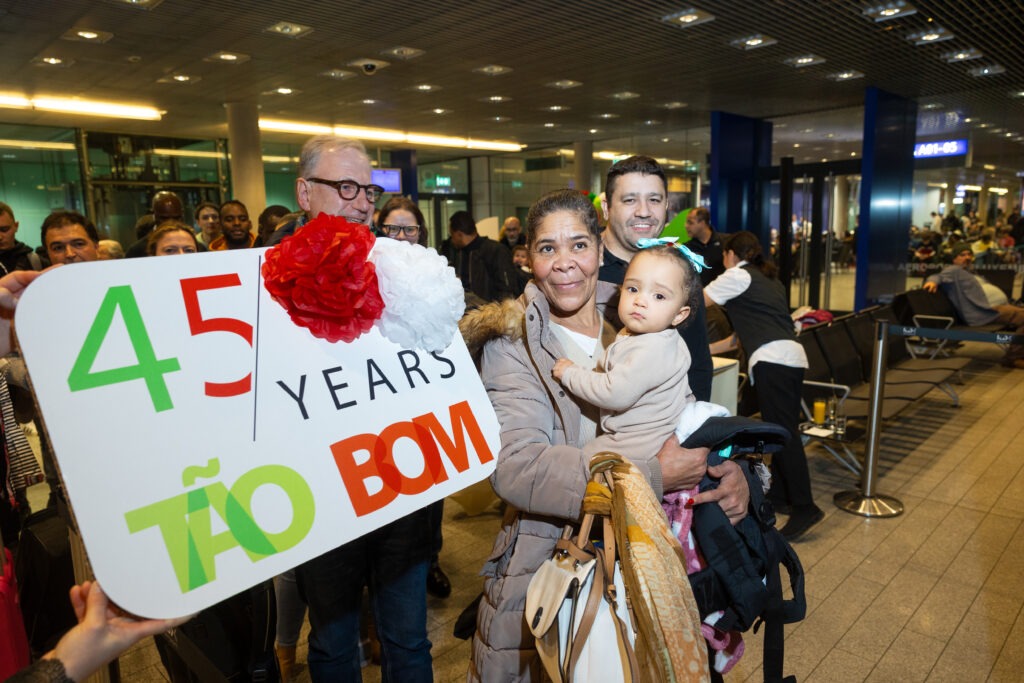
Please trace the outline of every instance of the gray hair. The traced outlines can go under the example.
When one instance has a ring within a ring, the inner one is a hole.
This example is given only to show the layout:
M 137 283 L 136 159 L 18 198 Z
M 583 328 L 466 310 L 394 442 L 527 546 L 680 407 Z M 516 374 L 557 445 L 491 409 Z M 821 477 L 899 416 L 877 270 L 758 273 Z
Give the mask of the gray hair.
M 298 178 L 308 178 L 318 163 L 321 156 L 324 152 L 345 150 L 350 149 L 354 150 L 364 157 L 369 164 L 369 158 L 363 144 L 358 140 L 332 135 L 317 135 L 306 141 L 301 149 L 298 170 Z

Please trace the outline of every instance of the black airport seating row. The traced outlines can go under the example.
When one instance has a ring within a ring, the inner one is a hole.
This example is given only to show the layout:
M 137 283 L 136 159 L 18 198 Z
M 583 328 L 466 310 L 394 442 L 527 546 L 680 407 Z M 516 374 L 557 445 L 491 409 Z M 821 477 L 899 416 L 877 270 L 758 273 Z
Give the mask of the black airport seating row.
M 871 382 L 876 319 L 898 323 L 891 306 L 869 309 L 802 330 L 798 338 L 808 358 L 809 367 L 805 375 L 804 407 L 809 419 L 811 414 L 807 407 L 817 399 L 834 397 L 839 401 L 841 413 L 852 419 L 865 419 L 870 412 Z M 881 416 L 884 420 L 890 418 L 935 388 L 939 388 L 951 398 L 954 406 L 958 404 L 958 396 L 951 383 L 970 359 L 956 358 L 923 359 L 910 356 L 902 337 L 891 335 L 886 338 L 887 359 Z
M 997 323 L 979 326 L 969 326 L 961 317 L 946 294 L 940 289 L 933 293 L 920 289 L 913 289 L 896 295 L 891 305 L 898 323 L 921 328 L 934 328 L 954 330 L 968 330 L 978 332 L 1000 332 L 1006 327 Z M 906 345 L 913 355 L 934 358 L 946 355 L 959 345 L 954 341 L 911 337 L 906 340 Z

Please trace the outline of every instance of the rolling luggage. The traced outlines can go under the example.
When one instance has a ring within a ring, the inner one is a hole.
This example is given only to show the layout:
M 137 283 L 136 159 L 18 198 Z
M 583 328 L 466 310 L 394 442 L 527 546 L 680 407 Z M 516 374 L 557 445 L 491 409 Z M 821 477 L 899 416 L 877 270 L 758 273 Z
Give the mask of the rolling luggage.
M 52 507 L 29 515 L 25 520 L 15 562 L 15 571 L 19 587 L 19 596 L 26 630 L 33 658 L 37 658 L 53 648 L 62 635 L 77 623 L 69 598 L 69 592 L 75 581 L 67 524 Z

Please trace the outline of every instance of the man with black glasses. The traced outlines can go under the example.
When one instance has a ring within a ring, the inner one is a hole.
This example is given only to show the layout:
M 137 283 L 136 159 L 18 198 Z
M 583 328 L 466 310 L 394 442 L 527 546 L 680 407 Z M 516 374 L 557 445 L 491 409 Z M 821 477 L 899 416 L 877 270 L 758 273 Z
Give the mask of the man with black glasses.
M 371 183 L 371 166 L 364 147 L 359 141 L 334 136 L 325 135 L 314 137 L 307 141 L 301 150 L 296 187 L 296 198 L 301 211 L 285 216 L 265 246 L 272 246 L 321 213 L 343 217 L 355 223 L 371 224 L 376 202 L 384 192 L 384 188 Z
M 360 614 L 364 587 L 368 587 L 382 651 L 382 667 L 386 679 L 414 683 L 432 682 L 431 646 L 426 629 L 426 577 L 432 554 L 432 535 L 427 511 L 423 508 L 338 547 L 294 569 L 299 592 L 308 605 L 310 626 L 308 665 L 313 683 L 360 680 Z M 301 150 L 296 187 L 297 202 L 303 211 L 283 218 L 284 222 L 270 238 L 267 246 L 276 244 L 322 213 L 370 226 L 376 201 L 384 189 L 371 183 L 371 164 L 363 146 L 359 141 L 331 136 L 318 136 L 308 140 Z M 284 665 L 294 664 L 295 643 L 281 643 L 279 629 L 278 658 Z M 295 612 L 296 604 L 282 605 L 282 592 L 278 596 L 278 615 Z M 277 581 L 278 591 L 288 586 L 287 574 Z

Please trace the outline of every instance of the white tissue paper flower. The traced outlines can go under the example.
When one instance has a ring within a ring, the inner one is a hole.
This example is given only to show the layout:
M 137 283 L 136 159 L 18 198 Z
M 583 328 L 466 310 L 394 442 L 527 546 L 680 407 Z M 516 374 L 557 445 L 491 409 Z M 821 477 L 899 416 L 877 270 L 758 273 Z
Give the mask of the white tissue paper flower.
M 458 322 L 466 309 L 463 286 L 444 257 L 433 250 L 419 245 L 393 239 L 378 237 L 369 258 L 374 263 L 378 280 L 379 290 L 385 305 L 383 316 L 374 324 L 386 338 L 404 348 L 439 352 L 447 347 L 458 330 Z

